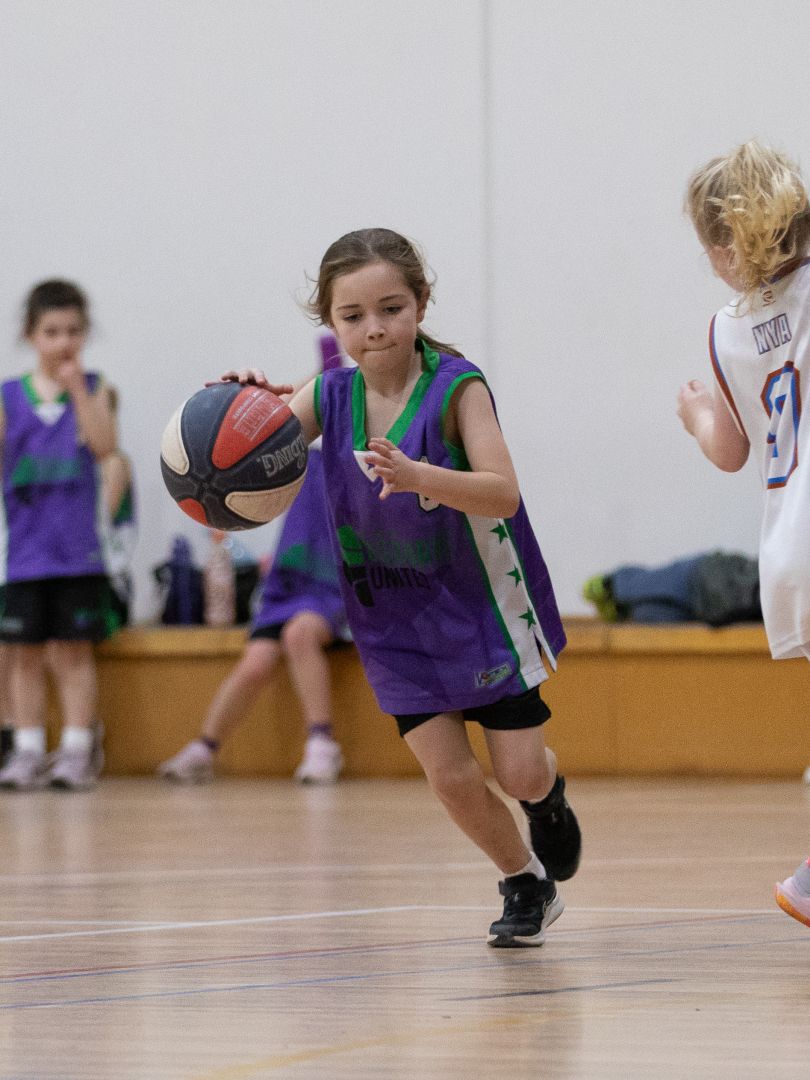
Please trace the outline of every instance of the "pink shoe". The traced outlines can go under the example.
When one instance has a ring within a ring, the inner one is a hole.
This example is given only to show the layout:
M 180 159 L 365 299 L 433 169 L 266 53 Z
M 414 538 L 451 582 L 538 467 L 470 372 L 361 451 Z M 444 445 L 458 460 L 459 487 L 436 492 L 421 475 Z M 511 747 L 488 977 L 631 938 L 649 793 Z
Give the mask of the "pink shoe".
M 810 897 L 800 892 L 795 884 L 793 876 L 780 883 L 776 883 L 775 896 L 778 906 L 788 914 L 810 928 Z
M 0 772 L 0 788 L 11 790 L 24 791 L 38 790 L 46 786 L 48 781 L 47 770 L 47 755 L 30 750 L 14 750 L 10 755 Z
M 301 783 L 324 784 L 334 783 L 339 777 L 344 761 L 340 746 L 334 739 L 323 735 L 312 735 L 307 740 L 305 746 L 304 757 L 294 774 L 296 779 Z
M 157 769 L 157 774 L 164 779 L 183 784 L 199 784 L 212 781 L 214 777 L 214 753 L 202 740 L 196 739 L 189 743 L 171 758 L 159 765 Z

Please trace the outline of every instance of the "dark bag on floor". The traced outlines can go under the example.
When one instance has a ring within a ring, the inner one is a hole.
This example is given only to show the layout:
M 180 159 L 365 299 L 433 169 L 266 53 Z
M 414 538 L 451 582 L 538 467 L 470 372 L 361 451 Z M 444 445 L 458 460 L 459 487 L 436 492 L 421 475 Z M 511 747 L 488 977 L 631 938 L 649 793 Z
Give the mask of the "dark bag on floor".
M 704 556 L 698 560 L 691 584 L 691 604 L 696 618 L 714 627 L 745 621 L 762 621 L 762 613 L 760 604 L 758 561 L 741 554 L 718 551 Z

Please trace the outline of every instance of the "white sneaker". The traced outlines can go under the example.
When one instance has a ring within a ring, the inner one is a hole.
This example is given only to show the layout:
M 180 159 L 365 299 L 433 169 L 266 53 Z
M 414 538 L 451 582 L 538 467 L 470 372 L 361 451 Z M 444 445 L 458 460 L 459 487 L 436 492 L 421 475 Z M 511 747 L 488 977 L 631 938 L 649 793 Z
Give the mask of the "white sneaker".
M 776 902 L 781 909 L 806 926 L 810 927 L 810 896 L 800 892 L 792 876 L 781 883 L 777 883 L 775 891 Z
M 85 791 L 95 787 L 103 762 L 99 762 L 98 755 L 91 749 L 58 749 L 51 758 L 48 778 L 50 786 L 68 791 Z
M 0 788 L 11 790 L 24 791 L 38 790 L 44 787 L 48 782 L 47 767 L 48 760 L 46 755 L 32 750 L 13 750 L 0 772 Z
M 338 778 L 344 763 L 342 752 L 338 743 L 330 737 L 322 735 L 313 735 L 308 738 L 305 745 L 304 757 L 294 774 L 296 779 L 301 783 L 324 784 L 334 783 Z
M 184 747 L 175 755 L 158 766 L 157 774 L 163 778 L 177 783 L 188 784 L 199 784 L 212 781 L 214 777 L 214 752 L 201 739 L 195 739 Z

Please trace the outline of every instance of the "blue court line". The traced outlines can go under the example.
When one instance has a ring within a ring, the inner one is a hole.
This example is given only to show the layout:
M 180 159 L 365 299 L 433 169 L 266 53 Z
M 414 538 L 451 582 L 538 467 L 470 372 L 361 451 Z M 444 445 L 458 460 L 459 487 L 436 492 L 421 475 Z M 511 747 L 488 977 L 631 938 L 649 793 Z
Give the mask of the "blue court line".
M 429 949 L 455 947 L 481 943 L 482 936 L 476 937 L 395 944 L 388 944 L 270 953 L 259 955 L 240 956 L 146 964 L 139 966 L 128 966 L 26 974 L 0 978 L 0 986 L 34 982 L 47 982 L 120 975 L 144 975 L 188 969 L 290 961 L 302 962 L 309 959 L 329 957 L 352 957 L 389 952 L 402 952 L 414 949 Z
M 444 967 L 345 975 L 262 983 L 203 987 L 186 990 L 155 991 L 141 994 L 20 1003 L 0 1004 L 0 1012 L 62 1007 L 189 997 L 202 995 L 267 990 L 284 990 L 296 987 L 314 987 L 382 979 L 416 976 L 422 978 L 452 973 L 469 972 L 484 969 L 491 970 L 499 957 L 493 956 L 485 962 Z M 801 938 L 792 937 L 754 942 L 749 941 L 670 949 L 646 950 L 631 950 L 609 953 L 610 960 L 633 957 L 674 956 L 698 952 L 740 949 L 756 949 L 783 944 L 795 945 Z M 605 960 L 609 955 L 603 952 L 585 956 L 553 956 L 554 963 L 580 963 L 592 960 Z M 514 966 L 527 967 L 537 966 L 544 962 L 541 958 L 524 958 L 513 960 Z
M 548 996 L 565 993 L 595 991 L 606 989 L 625 988 L 661 984 L 669 984 L 684 981 L 684 978 L 668 978 L 646 979 L 612 983 L 591 984 L 554 988 L 531 990 L 526 990 L 460 997 L 446 999 L 454 1002 L 475 1001 L 534 996 Z
M 25 974 L 0 978 L 0 986 L 34 982 L 51 982 L 119 975 L 157 974 L 189 969 L 277 962 L 287 960 L 302 961 L 311 958 L 372 955 L 383 952 L 402 952 L 414 949 L 433 949 L 441 947 L 456 947 L 481 943 L 482 937 L 476 937 L 341 948 L 326 948 L 318 950 L 288 951 L 241 957 L 237 956 L 211 959 L 203 959 L 95 969 Z M 779 913 L 769 912 L 750 916 L 725 917 L 716 919 L 695 919 L 587 928 L 579 930 L 560 930 L 554 935 L 557 942 L 563 937 L 590 937 L 599 934 L 641 932 L 707 925 L 712 922 L 721 921 L 726 925 L 769 920 Z M 641 955 L 656 955 L 645 951 Z

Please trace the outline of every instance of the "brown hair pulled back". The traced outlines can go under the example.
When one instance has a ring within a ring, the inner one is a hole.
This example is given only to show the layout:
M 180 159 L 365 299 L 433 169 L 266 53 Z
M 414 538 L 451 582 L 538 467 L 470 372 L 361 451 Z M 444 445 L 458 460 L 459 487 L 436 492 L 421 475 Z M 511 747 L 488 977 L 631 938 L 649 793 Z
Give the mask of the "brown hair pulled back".
M 317 280 L 306 307 L 311 317 L 321 324 L 331 325 L 330 315 L 335 279 L 375 262 L 387 262 L 399 269 L 406 285 L 419 301 L 430 297 L 432 284 L 428 279 L 425 264 L 415 245 L 406 238 L 392 230 L 381 228 L 368 228 L 347 233 L 330 245 L 322 259 Z M 451 346 L 434 339 L 420 328 L 420 335 L 429 346 L 437 351 L 457 356 L 463 355 Z

